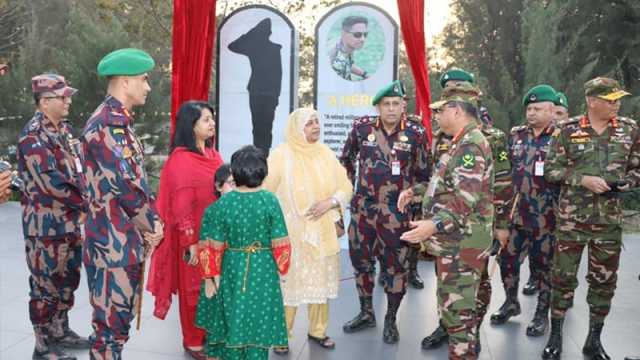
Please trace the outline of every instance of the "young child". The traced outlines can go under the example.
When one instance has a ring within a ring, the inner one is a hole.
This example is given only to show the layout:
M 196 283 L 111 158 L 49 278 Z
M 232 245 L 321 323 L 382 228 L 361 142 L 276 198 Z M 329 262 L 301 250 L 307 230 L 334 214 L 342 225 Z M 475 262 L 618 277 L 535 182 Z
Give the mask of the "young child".
M 214 191 L 217 197 L 219 198 L 223 195 L 235 189 L 235 183 L 233 177 L 231 173 L 231 168 L 229 163 L 225 163 L 218 168 L 215 174 L 214 179 L 215 187 Z
M 207 331 L 205 349 L 207 356 L 224 360 L 247 359 L 268 359 L 269 347 L 288 347 L 286 323 L 278 273 L 284 275 L 289 270 L 290 246 L 283 214 L 278 201 L 273 194 L 259 188 L 267 173 L 266 155 L 254 146 L 246 146 L 232 155 L 231 171 L 237 187 L 223 196 L 206 210 L 203 219 L 200 240 L 201 249 L 199 258 L 203 274 L 203 279 L 195 324 Z

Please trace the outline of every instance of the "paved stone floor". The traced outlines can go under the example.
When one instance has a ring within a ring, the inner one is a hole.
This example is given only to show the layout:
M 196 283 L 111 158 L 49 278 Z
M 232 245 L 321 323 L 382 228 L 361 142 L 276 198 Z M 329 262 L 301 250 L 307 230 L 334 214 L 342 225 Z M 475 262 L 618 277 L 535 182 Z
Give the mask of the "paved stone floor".
M 420 340 L 436 326 L 435 284 L 432 263 L 420 262 L 420 271 L 427 284 L 423 291 L 410 289 L 399 312 L 400 343 L 395 345 L 384 344 L 381 340 L 385 303 L 382 290 L 376 287 L 374 298 L 378 319 L 378 327 L 359 333 L 347 335 L 342 332 L 341 325 L 357 313 L 358 302 L 347 254 L 343 251 L 343 278 L 338 299 L 331 303 L 331 322 L 328 333 L 338 342 L 335 350 L 327 351 L 306 340 L 306 311 L 300 311 L 295 327 L 289 357 L 281 357 L 271 354 L 271 359 L 347 359 L 351 360 L 400 359 L 447 359 L 446 347 L 433 351 L 422 351 L 419 346 Z M 33 338 L 27 310 L 28 296 L 28 274 L 24 258 L 24 248 L 19 226 L 19 203 L 11 203 L 0 206 L 0 360 L 30 359 L 33 347 Z M 640 235 L 628 235 L 624 237 L 625 247 L 622 256 L 617 292 L 613 302 L 613 309 L 606 323 L 603 341 L 613 359 L 620 360 L 626 355 L 640 354 L 640 282 L 637 277 L 640 272 Z M 519 295 L 524 313 L 501 327 L 492 327 L 487 320 L 482 327 L 481 338 L 483 350 L 479 359 L 518 360 L 539 359 L 547 337 L 530 338 L 525 335 L 525 329 L 534 312 L 536 302 L 533 298 Z M 144 297 L 142 328 L 139 332 L 134 330 L 124 352 L 125 359 L 189 359 L 182 350 L 177 310 L 175 305 L 165 321 L 152 318 L 152 299 L 148 294 Z M 574 307 L 568 314 L 565 329 L 565 346 L 563 359 L 583 359 L 580 350 L 587 332 L 588 310 L 585 300 L 586 290 L 584 258 Z M 90 308 L 83 271 L 83 280 L 76 294 L 77 304 L 70 314 L 72 327 L 81 334 L 88 335 L 90 331 Z M 496 311 L 504 299 L 498 272 L 493 277 L 494 292 L 490 312 Z M 77 352 L 78 359 L 88 359 L 88 354 Z M 524 265 L 522 279 L 528 278 L 528 271 Z

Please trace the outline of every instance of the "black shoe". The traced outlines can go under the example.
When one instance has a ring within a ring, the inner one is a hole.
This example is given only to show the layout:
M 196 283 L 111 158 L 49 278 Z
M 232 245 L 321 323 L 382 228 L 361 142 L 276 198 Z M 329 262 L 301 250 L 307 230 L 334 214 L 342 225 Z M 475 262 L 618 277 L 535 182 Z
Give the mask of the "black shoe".
M 590 326 L 588 335 L 582 350 L 583 354 L 587 356 L 592 360 L 611 360 L 610 356 L 606 353 L 600 340 L 602 330 L 604 323 L 591 323 Z
M 63 337 L 53 339 L 52 344 L 56 346 L 68 349 L 91 349 L 91 344 L 88 339 L 80 336 L 69 328 L 65 328 Z
M 375 315 L 373 311 L 372 302 L 372 297 L 360 297 L 360 301 L 361 307 L 360 313 L 353 319 L 349 321 L 343 325 L 343 331 L 347 333 L 352 333 L 360 331 L 367 328 L 376 327 L 376 322 Z
M 528 296 L 533 295 L 539 290 L 538 287 L 537 281 L 535 280 L 533 276 L 530 276 L 528 281 L 523 288 L 522 291 L 523 294 Z
M 408 278 L 408 282 L 410 286 L 416 289 L 423 289 L 424 287 L 424 283 L 419 274 L 417 270 L 418 269 L 413 269 L 409 271 Z
M 513 298 L 507 297 L 504 303 L 497 312 L 491 315 L 490 319 L 491 323 L 495 325 L 504 324 L 511 317 L 519 315 L 521 311 L 520 305 L 518 300 Z
M 551 318 L 551 332 L 546 346 L 543 351 L 542 355 L 542 359 L 549 360 L 559 360 L 562 352 L 562 330 L 563 326 L 564 318 L 556 319 Z
M 538 304 L 534 317 L 527 327 L 526 332 L 527 336 L 537 337 L 542 336 L 545 332 L 548 326 L 548 306 Z
M 624 360 L 640 360 L 640 356 L 627 356 L 629 357 L 625 357 Z
M 399 340 L 399 332 L 396 324 L 396 320 L 395 316 L 389 316 L 385 316 L 383 334 L 383 341 L 388 344 L 396 344 Z
M 40 349 L 34 348 L 34 351 L 32 357 L 33 360 L 77 360 L 77 358 L 73 356 L 68 354 L 54 346 L 47 346 L 46 348 Z
M 441 323 L 440 323 L 438 327 L 428 336 L 423 339 L 421 343 L 421 347 L 426 350 L 435 349 L 439 347 L 443 344 L 448 342 L 448 335 L 447 331 Z

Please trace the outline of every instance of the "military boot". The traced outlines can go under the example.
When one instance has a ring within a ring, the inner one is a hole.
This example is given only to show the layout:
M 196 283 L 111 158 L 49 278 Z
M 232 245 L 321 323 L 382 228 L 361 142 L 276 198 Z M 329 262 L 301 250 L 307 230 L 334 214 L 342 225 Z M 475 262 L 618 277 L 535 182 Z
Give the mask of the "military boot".
M 80 336 L 69 327 L 69 323 L 67 314 L 65 312 L 60 315 L 59 325 L 63 336 L 57 337 L 52 337 L 52 343 L 58 347 L 69 349 L 88 349 L 92 347 L 88 339 Z
M 559 360 L 562 352 L 562 330 L 563 326 L 564 318 L 551 318 L 551 331 L 548 342 L 542 353 L 542 359 L 549 360 Z
M 510 317 L 519 315 L 521 312 L 520 304 L 517 298 L 517 289 L 515 293 L 507 294 L 507 297 L 505 301 L 498 311 L 491 315 L 490 320 L 492 324 L 497 325 L 502 324 L 509 320 Z
M 426 337 L 422 340 L 421 345 L 422 349 L 428 350 L 431 349 L 435 349 L 439 347 L 444 343 L 448 343 L 448 334 L 446 329 L 440 319 L 439 325 L 430 335 Z
M 35 343 L 34 350 L 32 356 L 32 360 L 76 360 L 76 357 L 70 355 L 59 349 L 55 346 L 49 343 L 48 337 L 48 333 L 38 328 L 35 329 Z
M 533 295 L 539 290 L 538 287 L 538 282 L 535 278 L 534 275 L 530 275 L 530 276 L 527 282 L 523 288 L 522 291 L 523 294 L 528 296 Z
M 418 250 L 414 248 L 409 248 L 409 265 L 408 282 L 411 287 L 417 289 L 424 289 L 424 283 L 419 274 L 417 270 L 418 256 Z
M 548 305 L 541 304 L 539 301 L 538 303 L 534 317 L 527 327 L 526 332 L 527 336 L 531 336 L 535 337 L 542 336 L 545 332 L 548 326 L 548 317 L 549 309 Z
M 367 328 L 376 327 L 376 321 L 372 303 L 372 297 L 368 296 L 369 297 L 359 297 L 360 301 L 361 309 L 358 315 L 354 318 L 343 325 L 343 331 L 347 333 L 352 333 L 360 331 Z
M 611 359 L 604 349 L 600 339 L 601 334 L 604 323 L 595 323 L 591 320 L 588 335 L 582 350 L 583 354 L 587 356 L 592 360 L 609 360 Z
M 383 341 L 388 344 L 396 344 L 399 340 L 399 332 L 396 323 L 396 315 L 401 302 L 402 298 L 401 296 L 388 296 L 388 303 L 387 312 L 385 316 L 383 334 Z

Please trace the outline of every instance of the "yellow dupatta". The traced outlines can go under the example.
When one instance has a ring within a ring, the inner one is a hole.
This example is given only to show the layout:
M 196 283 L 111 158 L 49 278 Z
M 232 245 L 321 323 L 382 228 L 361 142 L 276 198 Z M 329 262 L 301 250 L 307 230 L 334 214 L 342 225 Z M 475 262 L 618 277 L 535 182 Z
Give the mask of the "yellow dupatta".
M 280 201 L 285 217 L 291 241 L 303 242 L 305 249 L 318 257 L 336 255 L 340 250 L 336 234 L 335 223 L 340 217 L 340 212 L 336 209 L 330 210 L 315 222 L 310 220 L 304 215 L 314 203 L 333 197 L 337 199 L 343 211 L 352 194 L 352 186 L 347 177 L 345 169 L 339 164 L 333 151 L 321 142 L 309 143 L 304 136 L 304 127 L 313 116 L 319 117 L 314 109 L 300 108 L 290 114 L 285 132 L 285 142 L 277 147 L 269 157 L 269 173 L 264 185 L 267 190 L 274 192 Z

